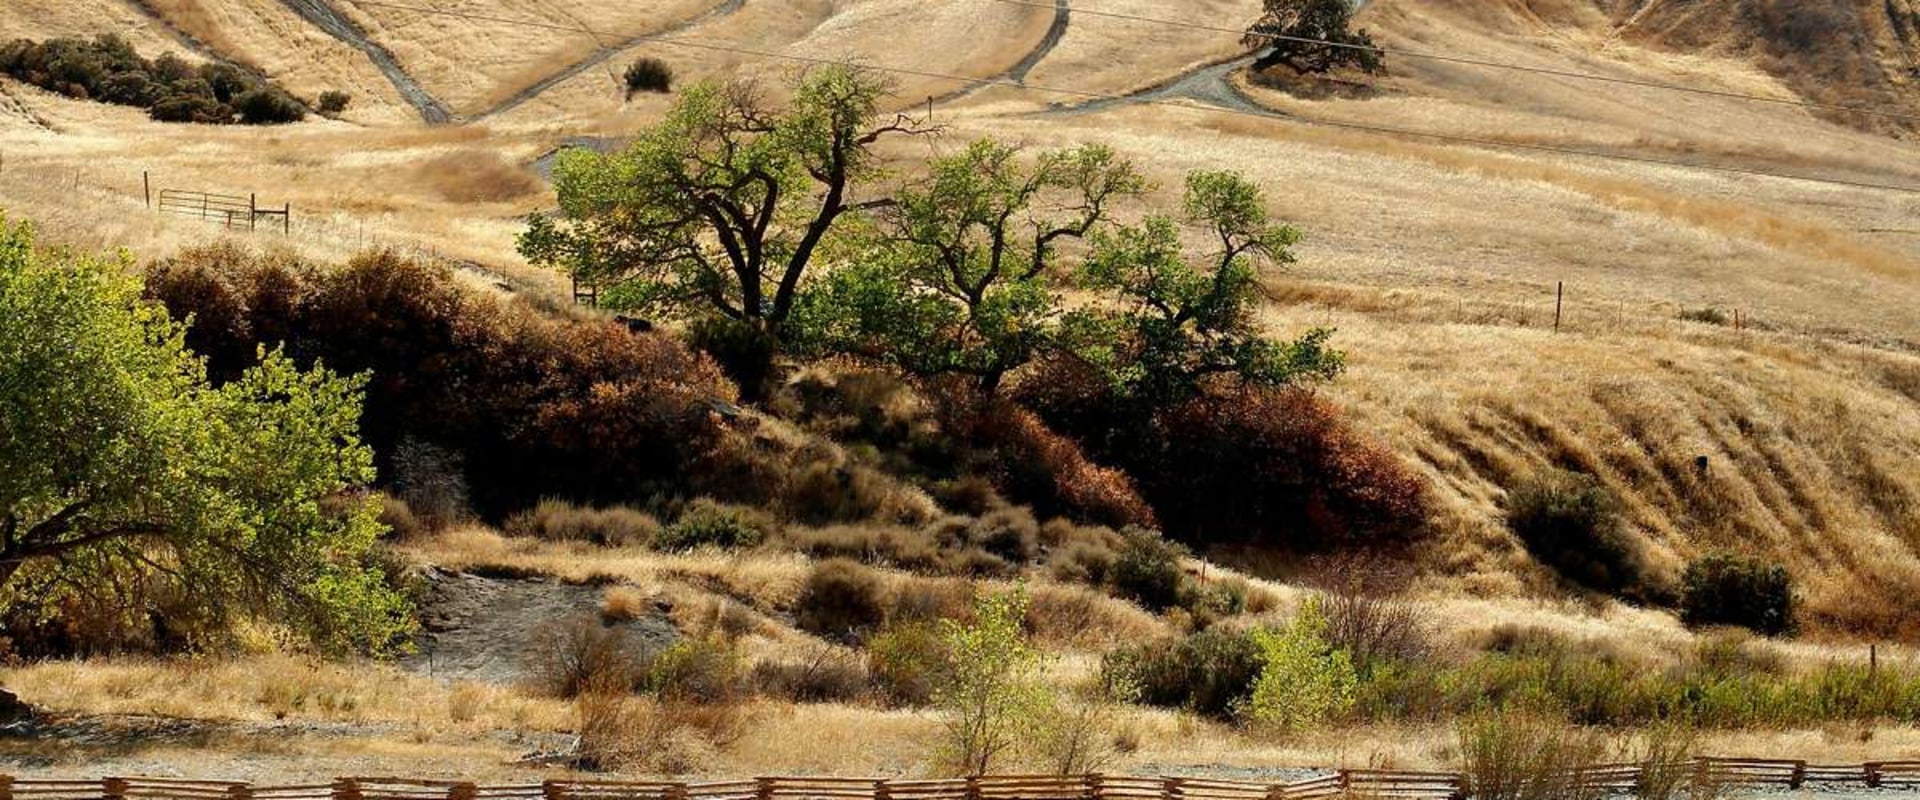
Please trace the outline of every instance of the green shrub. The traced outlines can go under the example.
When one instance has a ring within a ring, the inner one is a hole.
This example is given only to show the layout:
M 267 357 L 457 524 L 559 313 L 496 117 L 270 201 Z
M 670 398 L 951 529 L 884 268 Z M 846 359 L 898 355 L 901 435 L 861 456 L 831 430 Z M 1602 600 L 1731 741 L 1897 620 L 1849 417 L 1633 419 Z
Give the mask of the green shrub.
M 1251 633 L 1209 628 L 1175 642 L 1153 642 L 1109 652 L 1102 661 L 1102 679 L 1112 692 L 1150 705 L 1185 709 L 1218 719 L 1230 719 L 1243 707 L 1263 669 L 1262 648 Z
M 259 125 L 272 125 L 299 122 L 305 118 L 305 109 L 290 95 L 278 89 L 266 88 L 253 88 L 234 97 L 232 104 L 239 114 L 242 124 Z
M 1350 710 L 1356 702 L 1358 676 L 1349 653 L 1334 646 L 1327 636 L 1328 623 L 1318 604 L 1309 601 L 1285 629 L 1257 629 L 1251 634 L 1261 653 L 1261 670 L 1242 714 L 1250 724 L 1290 735 L 1309 731 Z
M 624 72 L 624 80 L 629 99 L 634 94 L 640 92 L 666 93 L 670 91 L 673 78 L 673 71 L 664 61 L 651 57 L 642 57 L 631 63 Z
M 503 528 L 508 535 L 564 542 L 587 542 L 606 547 L 644 547 L 649 545 L 663 532 L 660 523 L 651 515 L 621 505 L 602 509 L 577 506 L 561 500 L 543 500 L 533 508 L 510 517 Z
M 799 628 L 824 637 L 846 641 L 857 641 L 886 621 L 886 588 L 879 574 L 852 561 L 836 559 L 817 564 L 809 575 L 795 606 L 795 622 Z
M 738 698 L 743 688 L 744 676 L 737 650 L 731 643 L 720 637 L 683 639 L 655 656 L 647 667 L 644 686 L 647 690 L 660 696 L 663 701 L 706 704 L 721 703 Z
M 1158 611 L 1181 605 L 1185 580 L 1182 559 L 1187 555 L 1183 547 L 1166 540 L 1154 532 L 1131 527 L 1122 533 L 1124 542 L 1111 568 L 1111 579 L 1116 595 L 1135 601 L 1150 610 Z
M 346 92 L 335 90 L 330 90 L 322 93 L 317 97 L 316 108 L 322 115 L 335 116 L 341 114 L 347 109 L 351 102 L 352 96 Z
M 1795 629 L 1793 586 L 1790 574 L 1785 567 L 1730 553 L 1716 553 L 1689 563 L 1682 577 L 1682 620 L 1688 626 L 1729 625 L 1745 627 L 1766 636 L 1789 634 Z
M 1533 557 L 1573 584 L 1596 591 L 1643 598 L 1649 589 L 1641 554 L 1618 518 L 1616 500 L 1593 476 L 1556 471 L 1526 481 L 1509 492 L 1506 503 L 1507 525 Z
M 683 551 L 705 546 L 733 549 L 757 546 L 778 531 L 771 517 L 756 509 L 724 504 L 703 498 L 689 504 L 674 523 L 656 538 L 655 547 L 668 551 Z
M 58 38 L 39 43 L 17 39 L 0 50 L 0 73 L 67 96 L 148 109 L 150 118 L 164 122 L 275 124 L 300 121 L 306 110 L 286 92 L 233 66 L 215 62 L 192 66 L 170 53 L 150 62 L 138 54 L 124 38 L 109 33 L 90 40 Z
M 898 706 L 918 707 L 931 704 L 935 687 L 941 682 L 948 658 L 947 645 L 938 628 L 932 621 L 918 621 L 905 624 L 897 624 L 884 629 L 870 639 L 868 645 L 870 674 L 876 688 L 889 703 Z

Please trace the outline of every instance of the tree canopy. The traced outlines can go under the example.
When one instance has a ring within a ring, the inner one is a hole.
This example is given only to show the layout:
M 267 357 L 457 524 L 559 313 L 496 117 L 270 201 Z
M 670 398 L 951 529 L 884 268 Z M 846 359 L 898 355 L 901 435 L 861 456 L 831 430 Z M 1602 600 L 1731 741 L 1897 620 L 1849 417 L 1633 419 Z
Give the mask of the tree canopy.
M 703 83 L 686 89 L 662 121 L 645 131 L 623 152 L 607 155 L 576 149 L 563 153 L 553 175 L 561 204 L 558 217 L 536 217 L 520 239 L 520 251 L 533 263 L 562 268 L 584 283 L 606 287 L 612 305 L 666 318 L 692 319 L 722 317 L 778 338 L 798 299 L 806 272 L 837 223 L 850 211 L 884 205 L 884 198 L 857 198 L 860 186 L 880 169 L 873 146 L 885 136 L 920 133 L 919 122 L 899 115 L 886 120 L 878 109 L 890 86 L 879 74 L 853 66 L 835 65 L 813 69 L 793 84 L 791 101 L 776 109 L 751 82 Z
M 132 624 L 147 622 L 196 645 L 246 619 L 275 624 L 324 650 L 383 650 L 411 626 L 406 604 L 367 556 L 380 532 L 375 501 L 357 491 L 373 478 L 372 454 L 356 435 L 363 379 L 338 376 L 320 368 L 302 372 L 278 352 L 264 353 L 257 365 L 217 388 L 208 382 L 204 363 L 184 343 L 185 328 L 158 305 L 145 303 L 126 263 L 36 249 L 31 228 L 0 222 L 0 605 L 52 610 L 80 604 Z
M 1107 220 L 1115 201 L 1144 193 L 1147 184 L 1130 163 L 1099 144 L 1039 153 L 1029 158 L 1018 147 L 982 138 L 959 153 L 932 160 L 927 180 L 899 191 L 897 202 L 880 212 L 874 244 L 852 264 L 831 272 L 806 305 L 806 326 L 820 348 L 871 357 L 919 377 L 955 373 L 974 377 L 991 393 L 1008 372 L 1032 360 L 1058 319 L 1060 303 L 1052 274 L 1059 241 L 1083 238 Z
M 1164 215 L 1151 216 L 1141 224 L 1096 237 L 1093 252 L 1079 275 L 1082 287 L 1111 294 L 1118 301 L 1078 312 L 1068 321 L 1068 346 L 1078 358 L 1100 370 L 1121 397 L 1152 407 L 1189 398 L 1212 376 L 1232 377 L 1250 385 L 1269 386 L 1335 378 L 1343 368 L 1343 355 L 1327 346 L 1333 331 L 1316 327 L 1290 343 L 1263 336 L 1256 314 L 1261 296 L 1259 264 L 1293 262 L 1289 248 L 1301 238 L 1297 229 L 1271 221 L 1261 191 L 1235 172 L 1195 172 L 1188 175 L 1183 210 L 1188 227 L 1218 245 L 1210 266 L 1197 266 L 1184 256 L 1180 223 Z
M 1353 8 L 1350 0 L 1264 0 L 1264 14 L 1247 30 L 1242 44 L 1249 49 L 1263 51 L 1254 64 L 1256 70 L 1284 64 L 1301 74 L 1324 73 L 1343 67 L 1353 67 L 1369 73 L 1385 72 L 1384 57 L 1365 30 L 1350 31 Z

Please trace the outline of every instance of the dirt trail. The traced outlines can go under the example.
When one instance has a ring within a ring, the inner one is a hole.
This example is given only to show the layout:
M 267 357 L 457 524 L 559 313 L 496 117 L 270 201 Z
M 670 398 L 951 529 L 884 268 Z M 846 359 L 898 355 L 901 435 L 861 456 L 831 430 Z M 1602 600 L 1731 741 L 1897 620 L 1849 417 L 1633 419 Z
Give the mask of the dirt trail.
M 1023 86 L 1030 72 L 1057 47 L 1068 31 L 1071 21 L 1071 10 L 1069 0 L 1055 0 L 1054 15 L 1048 30 L 1039 43 L 1006 71 L 984 79 L 993 83 L 975 83 L 933 98 L 933 103 L 944 103 L 956 101 L 995 84 L 1011 82 Z
M 450 110 L 408 74 L 389 50 L 370 38 L 364 29 L 343 14 L 327 0 L 279 0 L 282 4 L 329 35 L 363 52 L 375 66 L 395 87 L 406 101 L 417 109 L 424 121 L 433 125 L 445 124 L 455 119 Z
M 1234 73 L 1252 63 L 1254 56 L 1239 56 L 1227 61 L 1200 66 L 1149 87 L 1119 97 L 1098 99 L 1079 103 L 1054 105 L 1042 114 L 1061 115 L 1095 112 L 1121 106 L 1177 100 L 1191 100 L 1201 104 L 1241 112 L 1282 118 L 1289 115 L 1260 104 L 1250 98 L 1231 82 Z
M 683 32 L 701 24 L 733 14 L 743 8 L 746 0 L 726 0 L 720 4 L 701 14 L 659 31 L 634 36 L 609 46 L 602 46 L 587 57 L 526 87 L 477 115 L 475 120 L 482 120 L 511 110 L 627 50 L 656 38 Z

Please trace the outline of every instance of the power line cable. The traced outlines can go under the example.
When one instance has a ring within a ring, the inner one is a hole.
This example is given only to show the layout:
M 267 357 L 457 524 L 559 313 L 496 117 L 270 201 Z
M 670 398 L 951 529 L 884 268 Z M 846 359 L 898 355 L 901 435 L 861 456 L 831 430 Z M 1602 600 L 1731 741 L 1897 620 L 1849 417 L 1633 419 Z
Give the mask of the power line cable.
M 1137 97 L 1125 94 L 1017 82 L 998 78 L 982 78 L 901 67 L 860 64 L 865 68 L 887 73 L 1062 95 L 1090 100 L 1102 100 L 1210 112 L 1403 137 L 1634 163 L 1914 194 L 1920 194 L 1920 187 L 1823 177 L 1586 150 L 1577 148 L 1512 142 L 1470 136 L 1413 130 L 1381 125 L 1301 117 L 1277 112 L 1260 112 L 1205 104 L 1193 107 L 1176 101 Z M 752 56 L 819 66 L 847 63 L 843 60 L 806 56 L 659 36 L 636 36 L 629 39 L 674 47 Z M 423 7 L 378 0 L 354 0 L 360 6 L 377 7 L 486 22 L 579 33 L 585 28 L 543 22 Z
M 1537 67 L 1466 57 L 1357 44 L 1307 37 L 1255 32 L 1249 30 L 1123 13 L 1074 8 L 1075 14 L 1170 27 L 1231 34 L 1273 41 L 1315 45 L 1370 52 L 1385 56 L 1434 61 L 1588 81 L 1612 83 L 1644 88 L 1772 104 L 1860 114 L 1911 121 L 1920 121 L 1920 114 L 1782 98 L 1657 81 Z M 1032 0 L 990 0 L 1009 5 L 1050 9 L 1053 5 Z

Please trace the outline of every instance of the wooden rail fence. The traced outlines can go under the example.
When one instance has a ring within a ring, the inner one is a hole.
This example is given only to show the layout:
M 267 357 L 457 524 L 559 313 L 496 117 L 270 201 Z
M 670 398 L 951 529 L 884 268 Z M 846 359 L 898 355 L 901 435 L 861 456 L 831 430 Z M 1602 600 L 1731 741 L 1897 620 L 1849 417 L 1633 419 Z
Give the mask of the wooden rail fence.
M 728 781 L 694 782 L 552 779 L 537 783 L 485 785 L 472 782 L 381 777 L 345 777 L 326 783 L 257 786 L 247 782 L 143 777 L 111 777 L 90 780 L 20 778 L 0 775 L 0 800 L 1312 800 L 1353 797 L 1393 800 L 1465 800 L 1474 796 L 1471 780 L 1458 773 L 1355 769 L 1337 771 L 1292 782 L 1270 783 L 1191 777 L 1155 777 L 1099 774 L 1079 776 L 1005 775 L 947 779 L 907 779 L 819 777 L 767 777 Z M 1813 764 L 1798 760 L 1704 757 L 1661 767 L 1713 785 L 1798 788 L 1810 785 L 1856 784 L 1876 788 L 1920 790 L 1920 760 L 1884 761 L 1842 765 Z M 1639 787 L 1644 767 L 1634 764 L 1612 764 L 1571 771 L 1556 778 L 1571 785 L 1628 795 Z
M 157 211 L 218 222 L 230 229 L 256 230 L 260 220 L 278 218 L 283 235 L 290 233 L 291 203 L 278 208 L 263 208 L 259 206 L 256 195 L 241 196 L 169 189 L 163 189 L 158 194 Z

